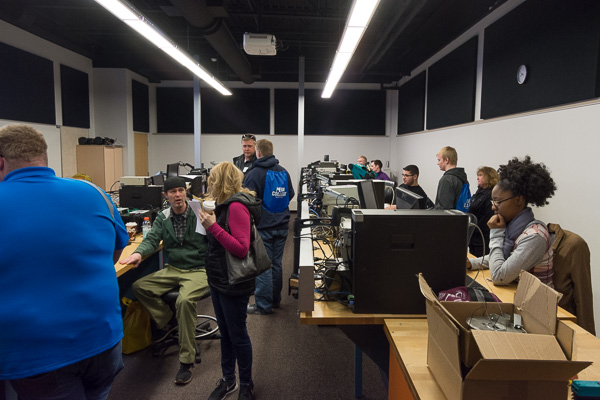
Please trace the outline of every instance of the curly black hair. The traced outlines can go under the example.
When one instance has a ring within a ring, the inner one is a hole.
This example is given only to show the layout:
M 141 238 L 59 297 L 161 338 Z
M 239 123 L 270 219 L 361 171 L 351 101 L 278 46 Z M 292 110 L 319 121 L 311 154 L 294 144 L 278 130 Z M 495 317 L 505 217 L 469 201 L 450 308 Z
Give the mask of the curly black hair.
M 530 156 L 525 156 L 524 160 L 519 160 L 516 156 L 505 165 L 500 165 L 498 172 L 500 181 L 498 184 L 500 189 L 505 190 L 509 190 L 515 195 L 522 195 L 525 197 L 527 204 L 532 204 L 539 207 L 549 204 L 548 199 L 552 197 L 557 189 L 548 169 L 543 163 L 533 163 Z

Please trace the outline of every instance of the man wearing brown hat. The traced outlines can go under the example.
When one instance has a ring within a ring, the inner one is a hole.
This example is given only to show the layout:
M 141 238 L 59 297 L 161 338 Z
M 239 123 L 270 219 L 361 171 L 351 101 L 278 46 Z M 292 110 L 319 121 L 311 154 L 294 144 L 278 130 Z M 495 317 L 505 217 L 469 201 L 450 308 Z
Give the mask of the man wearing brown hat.
M 171 207 L 159 212 L 149 233 L 131 256 L 119 261 L 123 264 L 133 264 L 134 268 L 138 266 L 142 258 L 155 252 L 162 241 L 167 263 L 164 268 L 138 280 L 132 286 L 137 299 L 145 306 L 152 318 L 153 332 L 152 342 L 160 342 L 173 330 L 179 326 L 179 351 L 180 367 L 177 373 L 175 383 L 186 384 L 191 380 L 195 351 L 196 304 L 209 289 L 205 269 L 205 255 L 207 248 L 206 237 L 196 232 L 196 217 L 186 200 L 186 182 L 180 177 L 169 177 L 164 184 L 164 193 Z M 173 289 L 179 289 L 176 316 L 161 297 Z

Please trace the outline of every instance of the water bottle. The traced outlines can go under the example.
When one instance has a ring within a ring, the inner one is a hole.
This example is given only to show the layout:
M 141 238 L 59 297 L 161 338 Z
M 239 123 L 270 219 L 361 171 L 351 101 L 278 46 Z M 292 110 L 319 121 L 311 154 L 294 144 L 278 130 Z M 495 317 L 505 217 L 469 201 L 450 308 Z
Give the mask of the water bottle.
M 151 229 L 151 223 L 149 217 L 144 217 L 144 220 L 142 225 L 143 239 L 145 239 L 148 233 Z

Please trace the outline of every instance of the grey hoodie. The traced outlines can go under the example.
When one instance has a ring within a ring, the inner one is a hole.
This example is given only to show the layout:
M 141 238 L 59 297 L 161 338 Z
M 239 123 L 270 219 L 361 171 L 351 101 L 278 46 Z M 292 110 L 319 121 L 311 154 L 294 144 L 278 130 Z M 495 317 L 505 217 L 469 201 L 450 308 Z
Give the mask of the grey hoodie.
M 455 167 L 445 172 L 438 184 L 435 206 L 436 209 L 455 209 L 459 197 L 462 189 L 463 184 L 468 182 L 467 176 L 463 167 Z

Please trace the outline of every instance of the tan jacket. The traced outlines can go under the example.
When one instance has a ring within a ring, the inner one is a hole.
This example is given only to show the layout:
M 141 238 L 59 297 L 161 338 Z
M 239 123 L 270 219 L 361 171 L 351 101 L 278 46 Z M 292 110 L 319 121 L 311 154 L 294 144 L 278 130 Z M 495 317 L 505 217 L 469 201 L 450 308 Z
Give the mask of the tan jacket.
M 577 316 L 577 323 L 589 332 L 595 335 L 595 328 L 593 306 L 593 299 L 590 264 L 590 251 L 588 245 L 579 235 L 563 229 L 557 224 L 547 224 L 550 233 L 555 235 L 553 247 L 554 251 L 554 288 L 564 295 L 558 305 Z

